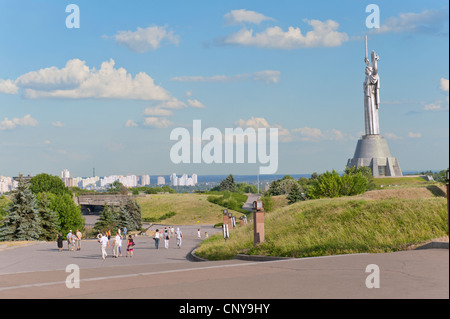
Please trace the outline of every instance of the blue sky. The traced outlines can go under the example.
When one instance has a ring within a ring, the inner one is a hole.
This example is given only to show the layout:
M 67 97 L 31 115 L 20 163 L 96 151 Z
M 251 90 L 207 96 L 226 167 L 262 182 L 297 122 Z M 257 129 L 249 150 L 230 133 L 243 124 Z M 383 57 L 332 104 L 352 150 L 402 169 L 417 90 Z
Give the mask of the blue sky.
M 402 170 L 446 169 L 449 162 L 449 127 L 448 80 L 449 40 L 448 3 L 443 1 L 152 1 L 0 1 L 0 175 L 35 174 L 46 172 L 55 175 L 67 167 L 74 176 L 90 176 L 94 166 L 98 175 L 133 174 L 257 174 L 259 164 L 173 164 L 169 156 L 170 149 L 175 142 L 168 138 L 175 127 L 191 128 L 194 120 L 202 120 L 202 127 L 215 127 L 221 130 L 230 127 L 277 127 L 279 132 L 278 174 L 303 174 L 334 169 L 342 171 L 354 152 L 358 138 L 363 134 L 364 122 L 362 84 L 364 80 L 364 35 L 369 35 L 368 47 L 380 55 L 379 68 L 381 87 L 380 127 L 382 135 L 387 139 L 393 156 L 398 157 Z M 367 29 L 366 24 L 366 6 L 373 2 L 380 7 L 380 29 Z M 65 7 L 71 3 L 78 5 L 80 12 L 80 28 L 67 29 Z

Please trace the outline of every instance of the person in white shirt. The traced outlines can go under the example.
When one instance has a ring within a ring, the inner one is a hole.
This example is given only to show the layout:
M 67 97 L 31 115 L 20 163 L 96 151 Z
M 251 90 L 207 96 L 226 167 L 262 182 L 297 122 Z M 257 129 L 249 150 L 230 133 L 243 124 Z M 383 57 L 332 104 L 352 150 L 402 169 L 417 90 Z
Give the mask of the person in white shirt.
M 117 231 L 113 244 L 113 257 L 116 258 L 119 256 L 119 250 L 121 239 L 121 238 L 118 232 Z
M 154 238 L 155 242 L 155 248 L 157 249 L 159 248 L 160 234 L 158 229 L 156 229 L 156 231 L 153 238 Z
M 179 227 L 177 227 L 176 233 L 175 231 L 176 237 L 177 247 L 180 248 L 181 248 L 182 243 L 182 239 L 183 235 Z
M 102 237 L 98 240 L 101 245 L 102 257 L 102 258 L 104 261 L 107 256 L 106 249 L 107 245 L 109 249 L 110 247 L 110 243 L 109 245 L 108 237 L 104 234 L 102 234 Z
M 67 237 L 68 246 L 68 250 L 71 250 L 71 242 L 73 234 L 71 229 L 70 231 L 69 229 L 69 234 L 68 232 L 66 239 Z
M 168 249 L 169 247 L 169 245 L 170 233 L 168 229 L 165 229 L 164 232 L 164 239 L 165 249 Z
M 119 252 L 119 256 L 122 256 L 122 250 L 121 252 L 122 244 L 122 238 L 119 233 L 119 239 L 120 237 L 118 250 Z

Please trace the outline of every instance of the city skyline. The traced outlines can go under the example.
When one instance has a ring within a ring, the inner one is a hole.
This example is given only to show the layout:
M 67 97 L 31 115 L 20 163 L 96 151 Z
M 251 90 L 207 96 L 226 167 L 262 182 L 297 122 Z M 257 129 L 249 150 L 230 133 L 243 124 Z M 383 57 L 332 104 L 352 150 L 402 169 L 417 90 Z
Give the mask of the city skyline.
M 128 188 L 140 187 L 153 185 L 162 186 L 166 186 L 165 176 L 161 175 L 154 175 L 156 178 L 156 182 L 151 183 L 151 177 L 149 174 L 139 175 L 134 174 L 120 175 L 97 176 L 95 175 L 88 177 L 73 176 L 68 169 L 65 169 L 60 172 L 59 176 L 66 187 L 78 187 L 82 189 L 99 190 L 107 190 L 114 182 L 118 181 L 124 186 Z M 177 178 L 176 172 L 169 176 L 170 180 L 170 186 L 196 186 L 198 183 L 197 174 L 193 173 L 190 178 L 186 173 Z M 15 189 L 18 185 L 17 176 L 9 177 L 0 175 L 0 194 L 6 193 Z
M 160 175 L 191 173 L 202 175 L 257 175 L 259 163 L 208 164 L 204 163 L 174 164 L 170 158 L 172 130 L 179 127 L 191 130 L 194 120 L 201 120 L 203 128 L 278 128 L 278 174 L 308 174 L 334 170 L 343 171 L 348 159 L 353 156 L 355 144 L 364 132 L 364 111 L 362 85 L 364 80 L 364 35 L 368 36 L 369 51 L 376 50 L 380 57 L 379 68 L 381 79 L 380 130 L 405 172 L 447 169 L 449 160 L 448 49 L 448 3 L 444 1 L 379 1 L 380 28 L 369 29 L 366 25 L 368 3 L 294 1 L 276 2 L 228 1 L 224 4 L 201 1 L 192 4 L 179 1 L 156 3 L 122 3 L 75 1 L 80 11 L 80 28 L 67 28 L 66 4 L 49 1 L 36 2 L 27 0 L 20 3 L 0 1 L 0 175 L 11 176 L 45 173 L 57 175 L 67 167 L 76 176 L 90 176 L 94 167 L 98 176 L 118 174 L 156 172 Z

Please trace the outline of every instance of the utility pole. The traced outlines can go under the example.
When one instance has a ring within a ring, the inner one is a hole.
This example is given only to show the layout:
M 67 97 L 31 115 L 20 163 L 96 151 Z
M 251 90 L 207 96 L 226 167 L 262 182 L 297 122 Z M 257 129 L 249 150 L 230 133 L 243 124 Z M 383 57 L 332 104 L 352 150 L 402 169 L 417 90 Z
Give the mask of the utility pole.
M 260 194 L 260 186 L 259 183 L 260 185 L 259 180 L 259 175 L 258 173 L 257 178 L 258 190 L 258 194 Z

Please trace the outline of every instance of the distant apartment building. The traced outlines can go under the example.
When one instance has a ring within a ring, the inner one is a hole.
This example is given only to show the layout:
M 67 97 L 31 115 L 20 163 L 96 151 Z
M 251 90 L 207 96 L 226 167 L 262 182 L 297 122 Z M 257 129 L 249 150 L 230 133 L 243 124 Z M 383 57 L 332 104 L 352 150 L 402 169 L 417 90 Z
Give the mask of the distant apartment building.
M 157 180 L 157 184 L 158 186 L 163 185 L 165 185 L 165 177 L 161 176 L 158 176 Z
M 0 194 L 3 194 L 12 190 L 13 188 L 13 183 L 12 178 L 3 176 L 0 176 Z
M 177 177 L 175 173 L 173 173 L 170 178 L 171 180 L 171 185 L 174 186 L 195 186 L 198 182 L 197 176 L 198 175 L 194 174 L 190 177 L 186 174 L 184 174 L 180 177 Z
M 178 186 L 178 178 L 174 172 L 170 177 L 171 185 L 174 186 Z
M 129 175 L 125 176 L 119 175 L 113 175 L 111 176 L 106 176 L 102 178 L 99 179 L 97 183 L 98 187 L 103 188 L 107 187 L 107 186 L 112 184 L 117 181 L 121 183 L 123 185 L 128 188 L 137 187 L 138 185 L 138 176 L 134 175 Z M 145 178 L 144 176 L 144 183 L 149 182 L 150 177 L 147 174 Z M 141 179 L 142 181 L 142 176 Z
M 135 175 L 129 175 L 127 176 L 122 176 L 119 178 L 119 182 L 123 184 L 124 186 L 128 188 L 137 187 L 138 183 L 138 177 Z
M 83 189 L 95 189 L 97 186 L 97 182 L 99 181 L 99 177 L 90 177 L 88 178 L 83 178 L 77 183 L 78 187 L 79 187 Z
M 61 179 L 68 178 L 70 178 L 70 171 L 67 169 L 63 169 L 65 170 L 61 171 L 60 175 Z
M 78 183 L 73 181 L 75 180 L 74 179 L 70 177 L 70 171 L 67 169 L 63 169 L 65 170 L 61 171 L 60 176 L 61 179 L 64 183 L 66 187 L 74 187 L 78 186 Z
M 150 176 L 148 175 L 143 175 L 141 176 L 140 177 L 140 186 L 143 186 L 150 185 Z

